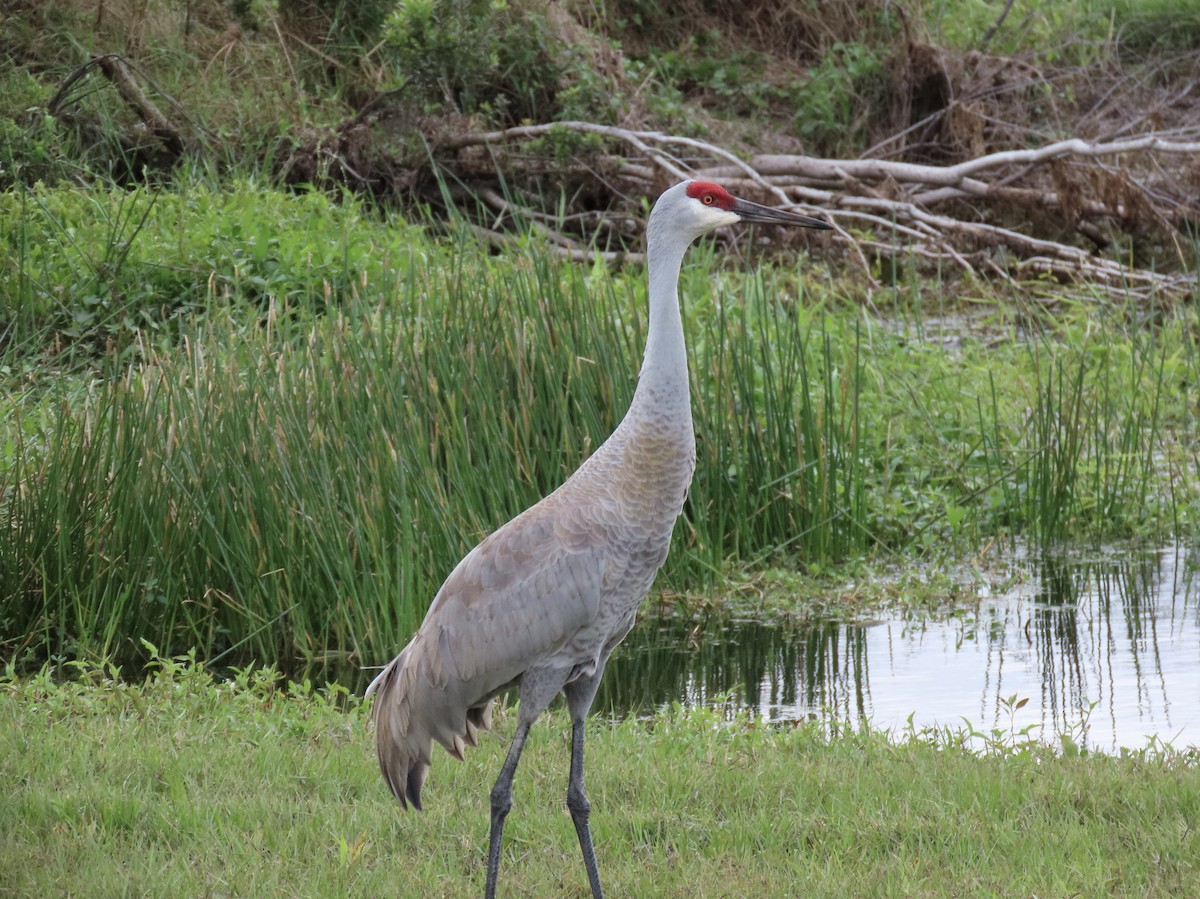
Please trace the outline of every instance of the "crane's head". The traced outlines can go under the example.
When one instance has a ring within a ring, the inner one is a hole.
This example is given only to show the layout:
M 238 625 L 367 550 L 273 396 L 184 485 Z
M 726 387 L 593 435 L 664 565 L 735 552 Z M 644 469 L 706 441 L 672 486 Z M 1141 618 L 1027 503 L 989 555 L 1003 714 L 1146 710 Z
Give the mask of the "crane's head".
M 717 228 L 741 222 L 786 225 L 825 230 L 832 227 L 823 219 L 765 206 L 735 197 L 719 185 L 707 181 L 694 180 L 683 182 L 665 191 L 656 203 L 655 212 L 662 210 L 662 214 L 650 217 L 652 227 L 657 217 L 670 227 L 686 234 L 690 240 Z

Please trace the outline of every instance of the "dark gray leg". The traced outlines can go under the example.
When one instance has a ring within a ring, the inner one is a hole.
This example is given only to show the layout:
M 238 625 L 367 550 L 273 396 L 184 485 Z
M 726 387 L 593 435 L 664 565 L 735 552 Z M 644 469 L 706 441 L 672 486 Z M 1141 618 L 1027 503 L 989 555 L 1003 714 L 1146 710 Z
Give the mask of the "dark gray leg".
M 512 782 L 529 729 L 532 722 L 519 721 L 503 766 L 491 793 L 491 818 L 485 899 L 495 899 L 496 888 L 504 823 L 512 805 Z
M 566 801 L 577 833 L 592 893 L 594 899 L 603 899 L 603 895 L 594 848 L 589 826 L 590 806 L 585 790 L 583 776 L 584 734 L 584 719 L 573 720 L 571 763 L 569 782 Z
M 601 659 L 596 671 L 591 677 L 577 680 L 567 685 L 564 691 L 572 721 L 572 745 L 569 782 L 566 801 L 576 830 L 588 877 L 593 899 L 604 899 L 589 825 L 590 805 L 584 788 L 584 753 L 585 719 L 597 691 L 607 658 L 607 652 Z
M 537 718 L 562 688 L 567 672 L 561 670 L 531 668 L 522 676 L 519 694 L 520 700 L 516 729 L 504 763 L 491 793 L 491 819 L 485 899 L 495 899 L 504 823 L 512 805 L 512 782 L 529 730 Z

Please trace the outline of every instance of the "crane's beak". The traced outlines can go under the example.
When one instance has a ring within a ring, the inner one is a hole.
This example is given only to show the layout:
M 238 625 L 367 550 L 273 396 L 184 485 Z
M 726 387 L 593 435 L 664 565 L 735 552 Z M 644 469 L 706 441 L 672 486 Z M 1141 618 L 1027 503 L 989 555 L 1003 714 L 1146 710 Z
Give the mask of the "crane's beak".
M 777 208 L 769 207 L 734 197 L 734 202 L 730 210 L 740 216 L 742 222 L 787 225 L 829 231 L 832 227 L 826 220 Z

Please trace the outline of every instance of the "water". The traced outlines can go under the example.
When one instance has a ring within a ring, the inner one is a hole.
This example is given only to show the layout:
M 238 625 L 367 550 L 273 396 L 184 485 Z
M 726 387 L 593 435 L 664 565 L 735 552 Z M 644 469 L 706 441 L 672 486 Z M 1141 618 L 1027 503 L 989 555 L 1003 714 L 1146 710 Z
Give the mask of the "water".
M 893 730 L 906 729 L 910 714 L 915 728 L 946 726 L 989 733 L 996 727 L 1011 735 L 1025 728 L 1040 740 L 1057 745 L 1062 733 L 1091 750 L 1108 752 L 1145 746 L 1152 736 L 1177 747 L 1200 746 L 1200 584 L 1190 575 L 1199 560 L 1174 547 L 1152 551 L 1009 560 L 1016 585 L 945 616 L 920 615 L 854 623 L 831 621 L 790 628 L 740 620 L 705 626 L 683 621 L 641 622 L 611 661 L 595 709 L 623 714 L 646 712 L 673 701 L 701 705 L 728 693 L 730 704 L 776 722 L 810 719 Z M 1016 710 L 1012 698 L 1028 701 Z

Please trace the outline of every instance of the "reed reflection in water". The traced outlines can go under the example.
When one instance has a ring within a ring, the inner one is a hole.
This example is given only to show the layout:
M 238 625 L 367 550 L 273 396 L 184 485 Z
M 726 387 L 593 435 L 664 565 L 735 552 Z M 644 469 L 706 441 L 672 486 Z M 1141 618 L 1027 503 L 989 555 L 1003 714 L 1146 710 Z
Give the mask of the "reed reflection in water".
M 649 620 L 638 625 L 610 663 L 595 708 L 617 714 L 644 713 L 668 703 L 703 704 L 728 695 L 731 708 L 749 709 L 771 721 L 818 720 L 896 730 L 904 727 L 911 714 L 915 726 L 971 726 L 983 733 L 997 727 L 1009 732 L 1036 724 L 1033 733 L 1049 743 L 1065 732 L 1090 749 L 1104 751 L 1143 746 L 1152 735 L 1181 747 L 1200 744 L 1200 588 L 1190 576 L 1198 561 L 1181 548 L 1149 551 L 1011 559 L 1018 586 L 945 617 L 894 618 L 870 623 L 823 622 L 807 626 L 772 625 L 749 621 L 691 622 Z M 1006 703 L 1012 696 L 1029 702 L 1013 714 Z

